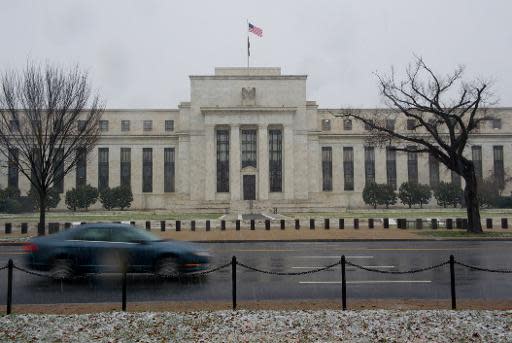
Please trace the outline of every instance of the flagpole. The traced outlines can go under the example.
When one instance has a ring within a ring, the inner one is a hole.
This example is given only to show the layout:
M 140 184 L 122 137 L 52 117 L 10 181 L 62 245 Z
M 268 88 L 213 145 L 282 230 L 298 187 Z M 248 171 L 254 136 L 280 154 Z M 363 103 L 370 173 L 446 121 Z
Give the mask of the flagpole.
M 249 23 L 247 18 L 246 20 L 246 24 L 247 36 L 247 69 L 249 69 L 250 49 L 250 47 L 249 34 L 248 27 Z

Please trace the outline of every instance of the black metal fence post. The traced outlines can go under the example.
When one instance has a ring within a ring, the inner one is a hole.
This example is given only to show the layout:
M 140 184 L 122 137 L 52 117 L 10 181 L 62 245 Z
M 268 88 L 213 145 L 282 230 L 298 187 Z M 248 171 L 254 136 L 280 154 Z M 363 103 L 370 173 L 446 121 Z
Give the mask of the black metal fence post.
M 353 221 L 353 228 L 355 229 L 359 229 L 359 219 L 355 218 Z
M 250 221 L 250 230 L 255 230 L 255 221 L 256 220 L 252 219 Z
M 265 230 L 270 230 L 270 220 L 266 219 L 265 222 Z
M 232 306 L 233 310 L 236 310 L 236 269 L 237 261 L 235 256 L 233 256 L 232 259 L 231 263 L 232 267 Z
M 282 219 L 280 221 L 280 228 L 281 230 L 285 230 L 285 221 L 286 220 Z
M 5 234 L 11 234 L 12 232 L 12 224 L 10 223 L 5 223 Z
M 450 255 L 450 267 L 451 287 L 451 295 L 452 309 L 455 310 L 456 308 L 456 298 L 455 279 L 455 273 L 454 266 L 455 262 L 454 257 L 453 255 Z
M 125 264 L 123 265 L 122 280 L 122 311 L 126 311 L 126 305 L 127 295 L 126 297 L 127 289 L 127 265 Z
M 163 233 L 166 229 L 166 224 L 165 220 L 162 220 L 160 223 L 160 228 Z
M 176 231 L 181 231 L 181 222 L 180 220 L 176 220 L 175 225 L 176 227 Z
M 190 225 L 191 231 L 195 231 L 196 229 L 196 221 L 194 220 L 192 220 Z
M 151 223 L 150 221 L 146 221 L 145 226 L 146 230 L 149 231 L 151 230 Z
M 384 218 L 383 221 L 383 227 L 384 229 L 388 229 L 389 227 L 389 218 Z
M 206 231 L 210 231 L 211 227 L 210 220 L 206 220 L 205 225 L 205 229 Z
M 7 309 L 6 311 L 7 315 L 11 314 L 12 302 L 12 291 L 13 267 L 13 263 L 12 259 L 9 259 L 8 264 L 8 276 L 7 295 Z
M 493 219 L 491 218 L 487 218 L 486 221 L 486 228 L 488 229 L 492 229 L 493 227 Z
M 344 218 L 340 218 L 338 224 L 339 229 L 344 229 L 345 225 L 344 226 L 345 222 L 344 224 Z
M 344 254 L 341 258 L 341 262 L 342 284 L 342 309 L 345 310 L 347 309 L 346 298 L 346 268 L 345 270 L 346 262 L 345 256 Z
M 295 219 L 295 229 L 298 230 L 300 229 L 300 221 L 299 219 Z
M 221 220 L 221 229 L 222 231 L 226 230 L 226 222 L 225 220 Z
M 369 229 L 373 229 L 374 227 L 374 220 L 373 218 L 369 218 L 368 221 L 368 227 Z
M 438 222 L 436 218 L 432 218 L 431 221 L 431 227 L 434 231 L 435 230 L 438 228 Z
M 240 229 L 240 220 L 237 219 L 235 223 L 235 228 L 238 232 Z
M 21 223 L 21 234 L 27 234 L 28 232 L 28 223 Z
M 330 222 L 329 218 L 325 218 L 324 221 L 324 229 L 330 229 Z
M 315 219 L 311 218 L 310 221 L 310 229 L 314 230 L 315 228 Z

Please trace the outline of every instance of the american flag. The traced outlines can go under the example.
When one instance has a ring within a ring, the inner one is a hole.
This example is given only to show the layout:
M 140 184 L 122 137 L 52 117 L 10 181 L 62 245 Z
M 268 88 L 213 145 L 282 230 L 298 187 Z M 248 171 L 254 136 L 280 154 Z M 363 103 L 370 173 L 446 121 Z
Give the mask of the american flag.
M 262 37 L 263 33 L 263 31 L 262 29 L 258 27 L 253 25 L 254 24 L 249 23 L 249 32 L 251 32 L 256 35 L 260 37 Z

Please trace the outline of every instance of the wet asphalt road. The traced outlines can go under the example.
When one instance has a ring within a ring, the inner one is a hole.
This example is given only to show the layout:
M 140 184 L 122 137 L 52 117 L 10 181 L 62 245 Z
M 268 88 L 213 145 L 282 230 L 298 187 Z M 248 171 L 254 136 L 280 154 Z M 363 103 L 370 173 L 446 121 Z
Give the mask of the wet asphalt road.
M 344 253 L 348 261 L 382 270 L 404 270 L 425 267 L 447 261 L 450 254 L 454 254 L 456 259 L 467 264 L 499 269 L 512 269 L 512 241 L 445 241 L 411 242 L 398 241 L 394 242 L 314 242 L 214 243 L 205 244 L 214 255 L 212 267 L 229 262 L 234 254 L 240 262 L 260 269 L 284 272 L 299 272 L 336 263 Z M 396 275 L 372 273 L 347 266 L 347 298 L 382 299 L 450 299 L 450 284 L 449 265 L 438 269 L 414 274 Z M 315 274 L 295 276 L 268 275 L 244 269 L 237 266 L 237 296 L 239 300 L 304 299 L 332 299 L 339 302 L 341 295 L 341 275 L 340 266 Z M 113 274 L 92 276 L 82 280 L 60 283 L 14 270 L 13 304 L 83 303 L 92 302 L 116 302 L 121 300 L 121 286 L 120 275 Z M 231 300 L 231 266 L 204 277 L 179 280 L 162 280 L 151 275 L 128 275 L 128 302 L 133 301 Z M 512 299 L 512 274 L 504 274 L 480 272 L 456 266 L 457 297 L 468 299 Z M 0 246 L 0 265 L 4 266 L 11 257 L 16 265 L 22 265 L 23 254 L 20 246 Z M 3 269 L 0 273 L 0 303 L 5 304 L 6 298 L 7 271 Z

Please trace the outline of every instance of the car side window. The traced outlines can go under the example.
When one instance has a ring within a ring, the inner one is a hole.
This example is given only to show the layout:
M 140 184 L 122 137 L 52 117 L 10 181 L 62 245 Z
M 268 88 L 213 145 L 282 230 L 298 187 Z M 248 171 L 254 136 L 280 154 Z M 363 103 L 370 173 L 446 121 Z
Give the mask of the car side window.
M 112 231 L 112 241 L 115 242 L 136 242 L 141 240 L 141 236 L 134 230 L 133 229 L 119 228 L 113 228 Z
M 88 229 L 84 229 L 77 233 L 77 234 L 74 238 L 75 240 L 96 241 L 110 241 L 110 229 L 104 228 L 86 228 Z

